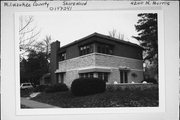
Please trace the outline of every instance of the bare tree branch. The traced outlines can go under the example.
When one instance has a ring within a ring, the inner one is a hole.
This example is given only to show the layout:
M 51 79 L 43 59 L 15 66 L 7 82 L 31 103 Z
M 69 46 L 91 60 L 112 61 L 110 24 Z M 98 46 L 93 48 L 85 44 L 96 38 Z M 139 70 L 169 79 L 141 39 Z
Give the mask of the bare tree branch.
M 20 34 L 24 34 L 23 35 L 27 33 L 33 32 L 37 27 L 35 25 L 35 27 L 28 31 L 20 32 Z
M 36 51 L 40 51 L 46 53 L 46 56 L 48 60 L 49 58 L 50 49 L 51 39 L 52 41 L 51 36 L 46 35 L 48 36 L 44 37 L 46 38 L 41 41 L 36 43 L 34 47 L 35 47 Z
M 35 39 L 32 41 L 33 38 L 40 34 L 40 30 L 38 33 L 34 34 L 33 33 L 32 31 L 31 37 L 24 39 L 22 39 L 24 40 L 20 42 L 23 42 L 29 40 L 29 43 L 31 43 L 35 42 Z
M 109 36 L 115 38 L 122 40 L 124 40 L 124 34 L 118 33 L 117 35 L 117 31 L 114 29 L 111 31 L 109 31 Z
M 18 31 L 20 32 L 24 30 L 26 28 L 27 28 L 28 25 L 33 22 L 33 16 L 30 16 L 28 22 Z
M 114 28 L 111 32 L 110 30 L 109 33 L 110 36 L 115 38 L 116 36 L 116 30 Z
M 27 52 L 28 54 L 28 50 L 33 48 L 33 46 L 35 43 L 35 42 L 37 39 L 40 33 L 40 30 L 37 30 L 37 26 L 35 26 L 34 21 L 34 17 L 32 16 L 20 16 L 19 19 L 20 24 L 19 25 L 19 41 L 20 53 L 20 57 L 24 57 L 26 54 Z

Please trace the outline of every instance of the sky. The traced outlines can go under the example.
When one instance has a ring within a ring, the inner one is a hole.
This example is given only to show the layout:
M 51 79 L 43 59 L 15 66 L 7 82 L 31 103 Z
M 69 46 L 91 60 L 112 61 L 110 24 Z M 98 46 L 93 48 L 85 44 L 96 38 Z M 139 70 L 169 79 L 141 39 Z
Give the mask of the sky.
M 132 38 L 133 35 L 137 36 L 137 32 L 134 25 L 137 24 L 138 19 L 137 14 L 138 13 L 133 12 L 121 11 L 115 10 L 113 11 L 78 11 L 60 12 L 51 14 L 38 14 L 34 15 L 34 21 L 37 26 L 41 31 L 40 35 L 38 39 L 39 40 L 40 40 L 44 39 L 46 35 L 51 35 L 51 37 L 53 41 L 57 40 L 61 42 L 61 46 L 63 46 L 74 41 L 82 38 L 91 34 L 95 32 L 106 35 L 109 35 L 109 31 L 111 31 L 114 29 L 116 30 L 117 34 L 124 34 L 124 39 L 131 42 L 138 44 L 140 43 L 136 40 Z

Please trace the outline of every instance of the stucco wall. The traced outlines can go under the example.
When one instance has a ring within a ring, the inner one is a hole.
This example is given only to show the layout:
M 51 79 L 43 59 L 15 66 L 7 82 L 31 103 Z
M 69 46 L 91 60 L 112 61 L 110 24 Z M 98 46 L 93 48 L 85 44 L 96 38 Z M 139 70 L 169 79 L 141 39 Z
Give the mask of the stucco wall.
M 141 82 L 143 79 L 143 71 L 131 70 L 127 72 L 128 78 L 128 83 L 133 83 L 131 82 L 137 83 L 141 83 Z M 109 75 L 108 79 L 108 83 L 109 83 L 113 84 L 116 80 L 117 83 L 120 83 L 120 73 L 119 69 L 112 69 L 112 71 Z M 132 73 L 134 73 L 138 76 L 134 78 L 135 77 L 132 77 Z
M 134 59 L 122 57 L 117 56 L 109 55 L 98 53 L 96 53 L 95 62 L 96 60 L 95 65 L 97 66 L 101 66 L 112 67 L 112 71 L 110 75 L 109 76 L 109 83 L 114 83 L 115 81 L 119 83 L 120 83 L 120 77 L 119 68 L 125 66 L 129 68 L 131 70 L 127 72 L 128 76 L 128 83 L 134 82 L 136 83 L 140 83 L 143 79 L 143 61 L 141 60 Z M 136 78 L 132 77 L 132 73 L 134 73 L 138 76 Z
M 97 66 L 101 66 L 112 67 L 116 67 L 116 68 L 121 66 L 125 66 L 131 68 L 131 69 L 135 69 L 142 70 L 143 68 L 143 64 L 142 60 L 133 59 L 129 58 L 116 56 L 103 54 L 99 53 L 96 53 L 95 62 L 96 60 L 95 65 Z
M 86 67 L 93 67 L 98 66 L 107 67 L 111 67 L 111 73 L 109 74 L 108 81 L 110 83 L 114 83 L 115 81 L 119 83 L 120 83 L 120 76 L 119 69 L 122 65 L 123 66 L 129 67 L 128 78 L 128 83 L 134 82 L 137 83 L 141 82 L 143 79 L 143 62 L 140 60 L 127 58 L 123 57 L 119 57 L 111 55 L 109 55 L 98 53 L 92 53 L 86 55 L 71 59 L 59 62 L 59 67 L 57 71 L 58 72 L 65 72 L 66 76 L 64 82 L 70 87 L 71 84 L 73 80 L 79 77 L 78 70 L 78 69 Z M 137 75 L 136 79 L 132 77 L 131 73 L 136 73 Z
M 59 64 L 58 71 L 63 72 L 68 70 L 68 71 L 73 69 L 73 70 L 86 67 L 91 66 L 95 66 L 95 55 L 91 54 L 86 54 L 88 55 L 85 55 L 74 58 L 62 61 L 59 62 Z
M 73 80 L 79 78 L 78 70 L 71 70 L 73 71 L 68 71 L 66 72 L 66 76 L 64 82 L 70 89 L 71 84 Z

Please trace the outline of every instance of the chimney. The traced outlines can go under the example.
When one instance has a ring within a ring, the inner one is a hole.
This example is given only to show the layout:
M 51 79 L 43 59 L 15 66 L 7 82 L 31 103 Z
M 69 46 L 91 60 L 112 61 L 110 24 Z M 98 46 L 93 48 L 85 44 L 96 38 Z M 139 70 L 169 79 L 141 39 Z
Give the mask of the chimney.
M 58 41 L 54 41 L 56 42 L 51 43 L 51 47 L 50 62 L 50 66 L 51 80 L 51 84 L 55 84 L 59 81 L 57 81 L 57 76 L 55 72 L 58 68 L 58 51 L 60 47 L 60 42 Z

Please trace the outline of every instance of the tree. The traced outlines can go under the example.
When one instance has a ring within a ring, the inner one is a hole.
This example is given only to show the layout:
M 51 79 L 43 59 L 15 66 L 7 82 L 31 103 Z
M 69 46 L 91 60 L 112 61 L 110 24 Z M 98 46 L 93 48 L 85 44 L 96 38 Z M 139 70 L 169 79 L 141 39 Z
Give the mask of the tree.
M 50 50 L 51 36 L 46 36 L 44 40 L 34 43 L 31 46 L 27 51 L 28 53 L 25 60 L 25 58 L 23 58 L 20 62 L 20 73 L 21 83 L 24 82 L 30 82 L 34 84 L 39 84 L 39 81 L 41 77 L 45 74 L 49 72 L 49 63 L 50 65 L 49 58 Z
M 47 58 L 46 60 L 46 56 L 45 53 L 41 52 L 38 52 L 34 50 L 30 50 L 29 52 L 28 59 L 24 59 L 20 62 L 21 68 L 20 66 L 21 73 L 20 71 L 21 75 L 21 82 L 28 81 L 26 82 L 30 82 L 34 84 L 39 84 L 39 81 L 42 76 L 46 73 L 48 73 L 48 63 L 49 65 Z
M 52 40 L 50 35 L 48 35 L 50 36 L 46 35 L 45 39 L 41 40 L 43 41 L 38 42 L 33 46 L 36 48 L 33 48 L 37 51 L 40 51 L 45 53 L 46 54 L 46 58 L 49 59 L 50 49 L 51 40 Z
M 33 45 L 35 42 L 37 38 L 40 33 L 40 30 L 37 30 L 37 29 L 36 25 L 35 27 L 33 23 L 34 21 L 34 17 L 32 16 L 20 16 L 19 19 L 19 41 L 20 55 L 21 61 L 25 55 L 28 55 L 25 53 L 29 52 L 29 49 L 32 49 Z
M 135 25 L 135 27 L 138 33 L 138 36 L 132 36 L 135 38 L 139 41 L 141 46 L 144 48 L 144 54 L 143 58 L 146 63 L 146 66 L 148 70 L 154 71 L 154 75 L 156 74 L 157 76 L 158 72 L 158 36 L 157 31 L 158 33 L 157 26 L 157 13 L 140 13 L 142 14 L 138 14 L 139 19 L 137 23 L 137 25 Z
M 117 32 L 114 28 L 112 31 L 109 31 L 109 36 L 115 38 L 119 39 L 124 40 L 124 34 L 118 33 Z

